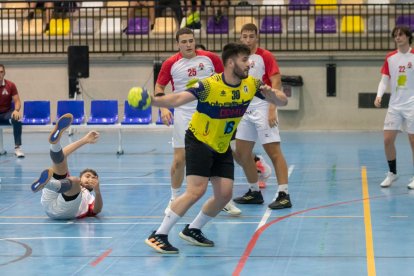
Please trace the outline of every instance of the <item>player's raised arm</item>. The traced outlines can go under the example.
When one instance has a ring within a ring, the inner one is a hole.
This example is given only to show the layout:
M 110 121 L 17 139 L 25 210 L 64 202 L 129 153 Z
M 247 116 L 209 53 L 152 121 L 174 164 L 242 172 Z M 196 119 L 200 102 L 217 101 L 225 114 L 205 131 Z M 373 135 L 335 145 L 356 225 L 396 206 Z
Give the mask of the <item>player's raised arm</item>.
M 283 106 L 287 105 L 288 101 L 287 96 L 280 90 L 273 88 L 268 85 L 261 85 L 260 88 L 262 94 L 265 98 L 265 100 L 278 106 Z
M 164 107 L 170 108 L 171 107 L 177 107 L 190 102 L 196 100 L 196 97 L 191 93 L 187 91 L 182 91 L 182 92 L 171 94 L 166 95 L 164 94 L 158 94 L 155 96 L 151 96 L 151 102 L 153 106 Z

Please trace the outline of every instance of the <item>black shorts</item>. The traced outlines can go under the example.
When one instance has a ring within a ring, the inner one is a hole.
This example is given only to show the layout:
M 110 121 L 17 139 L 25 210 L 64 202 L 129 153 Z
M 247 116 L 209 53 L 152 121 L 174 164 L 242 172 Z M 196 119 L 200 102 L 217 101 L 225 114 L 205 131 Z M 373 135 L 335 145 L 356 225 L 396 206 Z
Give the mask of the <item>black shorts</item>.
M 234 180 L 234 165 L 232 153 L 230 146 L 225 153 L 219 153 L 215 151 L 204 143 L 197 140 L 193 133 L 187 129 L 185 137 L 185 146 L 186 168 L 186 175 L 194 175 L 206 177 L 221 177 L 230 179 Z

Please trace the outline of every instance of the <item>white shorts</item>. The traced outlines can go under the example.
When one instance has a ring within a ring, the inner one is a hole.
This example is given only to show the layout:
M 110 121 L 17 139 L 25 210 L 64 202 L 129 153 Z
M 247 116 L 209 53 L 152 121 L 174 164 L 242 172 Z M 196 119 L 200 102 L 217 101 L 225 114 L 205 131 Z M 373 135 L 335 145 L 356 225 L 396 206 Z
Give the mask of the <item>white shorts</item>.
M 405 129 L 409 134 L 414 134 L 414 109 L 412 108 L 401 108 L 397 109 L 390 107 L 387 112 L 384 123 L 384 130 L 401 130 Z
M 188 128 L 188 126 L 194 112 L 183 111 L 178 109 L 177 108 L 174 112 L 174 127 L 173 131 L 172 144 L 173 148 L 185 148 L 185 144 L 184 141 L 185 137 L 185 133 Z
M 65 201 L 61 193 L 57 193 L 51 190 L 45 188 L 42 190 L 41 203 L 45 210 L 46 214 L 50 217 L 54 219 L 73 219 L 77 217 L 78 210 L 82 202 L 82 193 L 79 194 L 76 199 L 69 201 Z
M 247 111 L 244 115 L 237 128 L 236 139 L 248 141 L 259 141 L 262 145 L 275 142 L 280 142 L 281 140 L 278 127 L 270 127 L 268 120 L 268 108 L 261 108 L 257 109 L 252 109 Z

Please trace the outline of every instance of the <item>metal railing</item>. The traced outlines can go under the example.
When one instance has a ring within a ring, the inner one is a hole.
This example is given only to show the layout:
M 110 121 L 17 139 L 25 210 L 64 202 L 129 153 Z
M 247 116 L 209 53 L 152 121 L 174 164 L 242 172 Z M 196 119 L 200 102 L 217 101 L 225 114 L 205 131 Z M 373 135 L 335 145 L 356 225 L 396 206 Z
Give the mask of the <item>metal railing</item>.
M 269 28 L 260 32 L 260 45 L 271 51 L 309 52 L 326 51 L 386 51 L 394 48 L 394 43 L 390 36 L 390 32 L 397 22 L 414 26 L 414 4 L 353 4 L 321 5 L 296 6 L 286 5 L 270 5 L 230 6 L 223 9 L 222 17 L 215 17 L 219 7 L 208 6 L 203 8 L 200 14 L 201 28 L 194 31 L 198 42 L 204 44 L 210 51 L 220 51 L 227 42 L 238 41 L 241 24 L 252 21 L 260 28 Z M 161 20 L 157 17 L 156 22 L 163 21 L 162 26 L 156 25 L 152 31 L 150 21 L 148 32 L 140 30 L 134 34 L 127 34 L 130 7 L 122 5 L 124 1 L 116 1 L 115 6 L 85 7 L 85 3 L 90 1 L 76 1 L 78 6 L 59 11 L 55 8 L 31 9 L 23 4 L 31 1 L 0 1 L 0 54 L 66 53 L 69 45 L 88 45 L 90 53 L 156 53 L 176 51 L 175 31 L 179 29 L 179 23 L 173 12 L 166 8 L 166 15 L 175 18 L 171 21 Z M 147 22 L 149 7 L 138 7 L 135 13 L 138 21 Z M 216 32 L 221 23 L 220 19 L 227 21 L 229 30 L 213 34 L 211 25 Z M 45 32 L 47 17 L 50 13 L 49 30 Z M 33 12 L 32 19 L 28 19 L 29 12 Z

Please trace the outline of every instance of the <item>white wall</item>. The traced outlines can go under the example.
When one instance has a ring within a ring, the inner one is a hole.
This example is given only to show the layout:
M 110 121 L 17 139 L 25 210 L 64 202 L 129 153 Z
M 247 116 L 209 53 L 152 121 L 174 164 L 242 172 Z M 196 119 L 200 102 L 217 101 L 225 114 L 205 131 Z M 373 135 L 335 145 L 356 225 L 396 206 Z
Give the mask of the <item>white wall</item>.
M 358 92 L 375 92 L 380 78 L 380 68 L 386 53 L 374 57 L 366 56 L 330 60 L 325 57 L 298 57 L 290 58 L 278 53 L 279 65 L 283 75 L 302 75 L 304 83 L 299 111 L 280 110 L 279 114 L 281 129 L 290 130 L 381 130 L 386 109 L 358 109 Z M 153 86 L 152 70 L 154 57 L 132 56 L 90 56 L 90 78 L 81 80 L 87 115 L 89 111 L 89 100 L 94 99 L 117 99 L 120 103 L 119 107 L 121 117 L 123 113 L 123 102 L 126 98 L 129 89 L 134 86 L 147 84 L 151 91 Z M 23 100 L 49 99 L 52 104 L 52 119 L 56 113 L 56 100 L 68 98 L 67 57 L 42 57 L 34 59 L 20 58 L 9 58 L 0 62 L 6 64 L 6 78 L 15 82 Z M 337 68 L 337 97 L 326 97 L 326 63 L 335 63 Z

